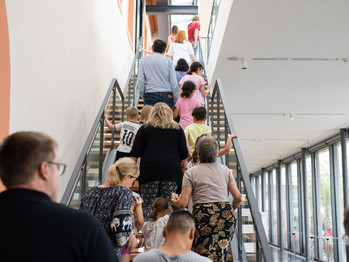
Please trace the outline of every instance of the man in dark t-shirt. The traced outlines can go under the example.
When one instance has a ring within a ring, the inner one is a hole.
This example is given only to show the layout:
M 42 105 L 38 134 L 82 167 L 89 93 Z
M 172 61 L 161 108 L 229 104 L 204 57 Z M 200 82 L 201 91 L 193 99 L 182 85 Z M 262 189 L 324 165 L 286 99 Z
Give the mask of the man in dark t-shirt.
M 0 177 L 7 189 L 0 194 L 0 239 L 1 261 L 33 261 L 37 262 L 58 261 L 68 262 L 73 261 L 118 261 L 113 250 L 109 239 L 96 218 L 89 214 L 81 211 L 72 209 L 56 203 L 59 189 L 60 177 L 65 171 L 65 164 L 60 163 L 56 154 L 57 144 L 51 137 L 39 132 L 18 132 L 6 138 L 0 147 Z

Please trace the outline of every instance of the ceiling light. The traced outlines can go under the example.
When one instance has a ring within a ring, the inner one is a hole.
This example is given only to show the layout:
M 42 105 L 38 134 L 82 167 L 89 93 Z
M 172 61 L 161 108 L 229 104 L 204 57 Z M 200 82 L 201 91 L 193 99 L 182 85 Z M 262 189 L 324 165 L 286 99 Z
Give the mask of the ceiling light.
M 349 58 L 344 58 L 342 59 L 344 63 L 349 63 Z
M 289 120 L 293 120 L 294 118 L 293 114 L 290 114 L 289 118 L 291 119 Z

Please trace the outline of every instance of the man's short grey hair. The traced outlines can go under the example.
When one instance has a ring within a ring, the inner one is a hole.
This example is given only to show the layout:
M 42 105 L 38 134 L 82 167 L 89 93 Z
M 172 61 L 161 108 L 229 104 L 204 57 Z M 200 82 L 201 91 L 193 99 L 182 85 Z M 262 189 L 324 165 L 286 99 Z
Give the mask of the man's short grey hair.
M 211 136 L 203 136 L 205 137 L 201 137 L 197 145 L 196 150 L 199 157 L 200 162 L 205 163 L 212 163 L 216 162 L 216 160 L 218 153 L 218 145 L 215 139 Z

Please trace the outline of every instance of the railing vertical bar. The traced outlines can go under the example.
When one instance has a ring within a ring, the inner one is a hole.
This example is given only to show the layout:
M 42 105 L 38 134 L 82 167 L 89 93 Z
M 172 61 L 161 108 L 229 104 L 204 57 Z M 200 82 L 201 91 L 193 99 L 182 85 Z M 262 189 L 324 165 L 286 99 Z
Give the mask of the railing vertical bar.
M 104 110 L 101 118 L 100 121 L 100 139 L 99 156 L 99 180 L 99 184 L 102 184 L 103 166 L 103 156 L 104 138 L 104 120 L 103 118 L 104 114 Z
M 87 176 L 87 155 L 85 155 L 85 157 L 83 161 L 83 165 L 81 169 L 81 195 L 84 195 L 86 192 Z
M 114 85 L 113 90 L 113 104 L 112 109 L 113 107 L 112 112 L 112 124 L 115 125 L 115 119 L 116 103 L 116 88 Z M 112 149 L 114 145 L 115 133 L 113 129 L 112 131 L 111 144 L 111 148 L 109 149 Z
M 238 239 L 239 257 L 239 261 L 242 261 L 242 251 L 243 247 L 242 234 L 242 215 L 241 208 L 238 208 L 237 212 L 238 214 Z M 237 185 L 240 192 L 241 192 L 241 177 L 239 167 L 237 169 Z

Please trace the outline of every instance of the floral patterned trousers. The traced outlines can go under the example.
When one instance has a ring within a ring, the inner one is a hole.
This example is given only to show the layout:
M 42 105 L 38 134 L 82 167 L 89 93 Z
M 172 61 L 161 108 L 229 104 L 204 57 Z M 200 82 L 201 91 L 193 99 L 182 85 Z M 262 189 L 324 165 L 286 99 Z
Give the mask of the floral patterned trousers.
M 216 262 L 227 261 L 227 256 L 228 248 L 233 237 L 236 225 L 236 217 L 230 204 L 226 202 L 221 202 L 219 203 L 204 203 L 196 204 L 193 209 L 193 214 L 196 220 L 196 230 L 192 250 L 197 253 L 210 259 Z

